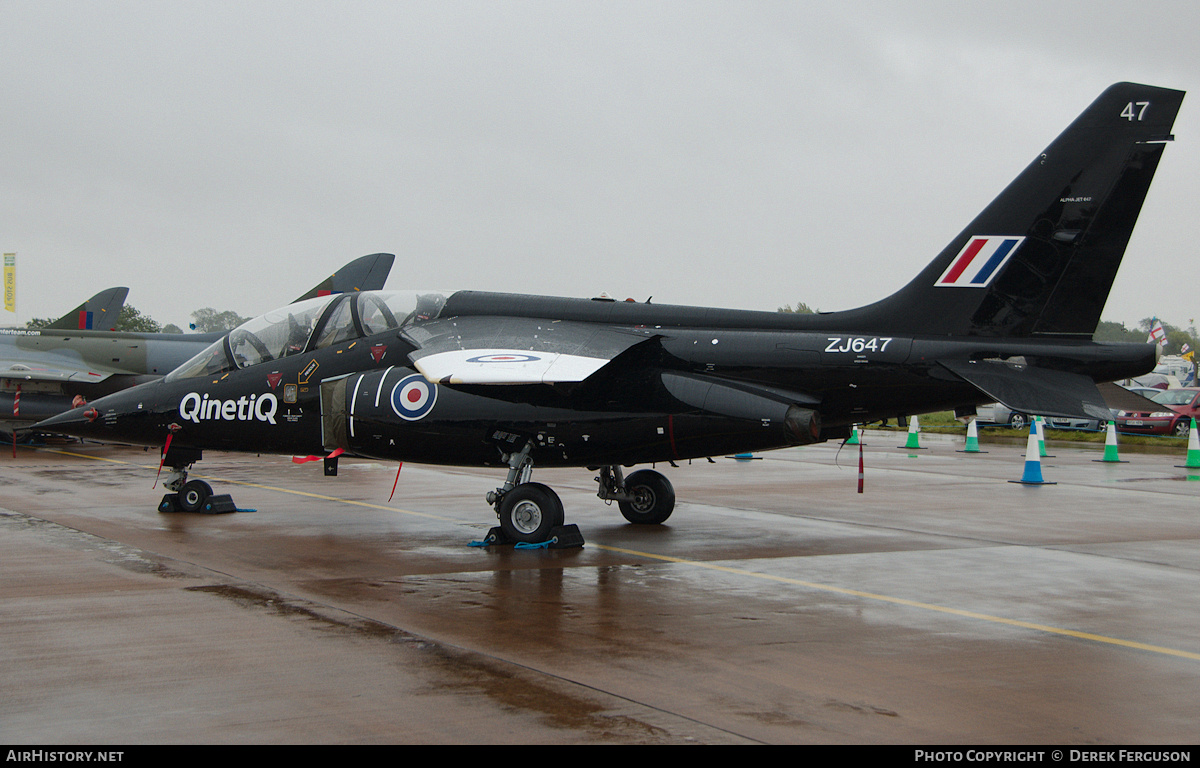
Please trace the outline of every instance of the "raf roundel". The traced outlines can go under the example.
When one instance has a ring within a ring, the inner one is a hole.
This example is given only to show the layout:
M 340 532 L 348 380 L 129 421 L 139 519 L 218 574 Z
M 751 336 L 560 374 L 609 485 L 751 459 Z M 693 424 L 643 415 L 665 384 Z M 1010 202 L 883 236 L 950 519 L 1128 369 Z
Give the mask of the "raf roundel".
M 465 362 L 472 363 L 515 363 L 534 362 L 542 359 L 534 355 L 512 353 L 501 353 L 472 357 Z
M 437 395 L 437 386 L 418 374 L 413 374 L 402 379 L 393 389 L 391 395 L 391 404 L 394 411 L 400 418 L 412 421 L 421 419 L 431 411 L 435 403 Z

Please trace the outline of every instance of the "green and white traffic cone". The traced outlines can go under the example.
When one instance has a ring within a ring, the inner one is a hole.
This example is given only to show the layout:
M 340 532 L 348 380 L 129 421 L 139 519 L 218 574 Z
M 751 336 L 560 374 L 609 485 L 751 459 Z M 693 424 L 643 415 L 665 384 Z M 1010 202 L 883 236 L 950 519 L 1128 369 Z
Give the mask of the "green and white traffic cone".
M 1107 430 L 1105 449 L 1103 458 L 1092 461 L 1107 463 L 1129 463 L 1119 459 L 1115 423 L 1110 420 Z
M 968 423 L 966 443 L 965 448 L 956 452 L 979 453 L 986 453 L 986 451 L 981 451 L 979 446 L 978 435 L 978 431 L 976 419 L 972 418 Z
M 1057 484 L 1053 482 L 1048 482 L 1043 479 L 1039 451 L 1039 432 L 1037 418 L 1030 421 L 1030 430 L 1025 458 L 1025 465 L 1022 479 L 1008 482 L 1013 483 L 1032 485 Z
M 1051 455 L 1047 454 L 1045 446 L 1045 430 L 1046 428 L 1044 419 L 1038 415 L 1032 418 L 1037 422 L 1038 426 L 1037 432 L 1038 434 L 1038 443 L 1039 455 L 1041 458 L 1054 457 Z
M 1179 468 L 1200 469 L 1200 436 L 1197 435 L 1197 425 L 1196 420 L 1193 416 L 1190 423 L 1187 457 L 1185 465 L 1174 465 Z
M 919 424 L 917 416 L 912 416 L 910 421 L 906 444 L 902 448 L 913 450 L 923 450 L 919 445 Z
M 859 427 L 856 423 L 852 428 L 852 433 L 851 437 L 847 440 L 846 445 L 860 445 L 860 438 Z

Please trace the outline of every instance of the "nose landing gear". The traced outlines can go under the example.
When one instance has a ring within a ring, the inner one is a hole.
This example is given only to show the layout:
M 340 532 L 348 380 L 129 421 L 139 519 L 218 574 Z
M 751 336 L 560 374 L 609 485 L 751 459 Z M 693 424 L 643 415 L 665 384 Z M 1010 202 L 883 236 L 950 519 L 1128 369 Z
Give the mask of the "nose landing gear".
M 210 485 L 202 480 L 188 480 L 188 470 L 194 462 L 200 460 L 202 453 L 197 450 L 171 448 L 164 459 L 164 463 L 171 467 L 171 472 L 164 484 L 165 488 L 171 492 L 164 495 L 158 506 L 159 513 L 187 512 L 192 513 L 218 514 L 238 511 L 229 494 L 214 494 Z

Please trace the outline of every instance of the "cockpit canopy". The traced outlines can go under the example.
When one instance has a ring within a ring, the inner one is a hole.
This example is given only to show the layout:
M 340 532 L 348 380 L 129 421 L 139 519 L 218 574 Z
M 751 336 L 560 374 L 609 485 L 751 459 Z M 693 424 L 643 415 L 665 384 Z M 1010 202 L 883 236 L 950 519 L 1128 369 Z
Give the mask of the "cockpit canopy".
M 282 307 L 246 322 L 167 375 L 167 381 L 223 373 L 301 353 L 331 346 L 436 318 L 444 306 L 447 294 L 440 292 L 394 291 L 368 291 L 318 297 Z

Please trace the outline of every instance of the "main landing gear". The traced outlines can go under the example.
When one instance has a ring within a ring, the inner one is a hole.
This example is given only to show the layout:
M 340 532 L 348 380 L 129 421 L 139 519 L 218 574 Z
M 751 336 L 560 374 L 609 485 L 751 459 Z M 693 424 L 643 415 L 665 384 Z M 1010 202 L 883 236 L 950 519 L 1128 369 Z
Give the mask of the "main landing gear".
M 489 538 L 504 543 L 508 542 L 538 544 L 549 541 L 555 546 L 581 546 L 583 541 L 576 525 L 565 526 L 563 505 L 557 494 L 546 485 L 529 481 L 533 466 L 529 455 L 533 447 L 530 441 L 519 452 L 503 455 L 509 470 L 504 486 L 486 494 L 486 501 L 495 508 L 500 522 L 500 527 L 489 532 Z
M 533 465 L 530 456 L 533 444 L 528 442 L 520 452 L 503 455 L 510 469 L 504 485 L 486 495 L 487 502 L 495 508 L 501 526 L 489 532 L 489 539 L 502 543 L 521 543 L 538 544 L 546 542 L 557 548 L 583 545 L 583 540 L 576 525 L 565 525 L 563 505 L 558 495 L 545 484 L 530 481 Z M 660 473 L 650 470 L 639 470 L 625 478 L 619 465 L 600 467 L 598 497 L 607 501 L 617 501 L 622 514 L 629 522 L 637 524 L 660 524 L 672 514 L 675 502 L 675 493 L 668 479 Z

